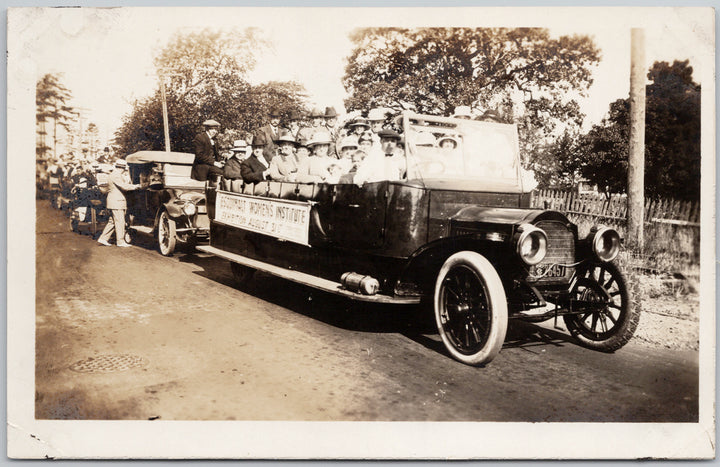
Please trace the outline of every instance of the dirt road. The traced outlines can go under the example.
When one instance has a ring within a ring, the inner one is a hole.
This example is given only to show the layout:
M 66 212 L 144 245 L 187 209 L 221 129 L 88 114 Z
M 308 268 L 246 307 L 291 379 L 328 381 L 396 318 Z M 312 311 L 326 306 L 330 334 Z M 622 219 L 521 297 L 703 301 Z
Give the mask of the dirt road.
M 44 201 L 37 202 L 36 418 L 67 419 L 258 420 L 429 420 L 528 421 L 696 421 L 698 408 L 698 353 L 630 344 L 614 354 L 603 354 L 578 347 L 565 332 L 529 325 L 513 325 L 501 354 L 485 368 L 466 367 L 446 355 L 431 322 L 414 309 L 354 303 L 265 275 L 258 275 L 252 285 L 241 290 L 234 286 L 228 263 L 205 255 L 180 253 L 170 259 L 160 256 L 148 239 L 131 248 L 103 247 L 88 237 L 69 232 L 68 220 Z

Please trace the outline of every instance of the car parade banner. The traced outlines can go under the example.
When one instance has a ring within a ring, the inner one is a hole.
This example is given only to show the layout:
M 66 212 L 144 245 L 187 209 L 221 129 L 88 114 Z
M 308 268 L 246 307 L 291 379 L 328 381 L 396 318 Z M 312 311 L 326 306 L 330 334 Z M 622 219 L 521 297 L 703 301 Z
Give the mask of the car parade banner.
M 216 201 L 216 211 L 215 220 L 224 224 L 268 235 L 301 244 L 308 245 L 310 214 L 311 207 L 309 203 L 276 199 L 259 198 L 252 196 L 229 193 L 218 191 Z

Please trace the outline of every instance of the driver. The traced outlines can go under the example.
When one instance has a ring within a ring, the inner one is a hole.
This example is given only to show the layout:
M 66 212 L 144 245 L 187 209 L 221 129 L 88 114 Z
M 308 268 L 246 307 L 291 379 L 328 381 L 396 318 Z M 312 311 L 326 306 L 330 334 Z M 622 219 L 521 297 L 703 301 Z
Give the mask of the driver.
M 363 183 L 387 180 L 400 180 L 405 178 L 407 165 L 404 151 L 399 146 L 401 136 L 393 130 L 387 129 L 383 129 L 377 134 L 380 138 L 380 151 L 373 149 L 369 155 L 362 162 L 358 167 L 354 182 L 361 187 Z

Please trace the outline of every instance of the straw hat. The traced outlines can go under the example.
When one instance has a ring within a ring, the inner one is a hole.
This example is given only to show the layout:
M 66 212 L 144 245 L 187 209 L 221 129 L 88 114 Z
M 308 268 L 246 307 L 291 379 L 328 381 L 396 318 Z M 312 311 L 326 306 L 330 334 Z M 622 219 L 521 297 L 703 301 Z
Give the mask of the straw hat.
M 367 120 L 372 121 L 383 121 L 385 120 L 385 116 L 386 114 L 384 110 L 380 108 L 373 108 L 368 112 L 368 116 Z
M 208 127 L 217 127 L 221 126 L 220 123 L 212 119 L 210 119 L 203 122 L 203 126 Z
M 462 105 L 456 107 L 452 116 L 452 117 L 457 118 L 472 118 L 471 109 L 469 106 Z
M 313 147 L 317 145 L 328 144 L 328 145 L 332 143 L 332 138 L 329 132 L 322 130 L 320 130 L 313 133 L 312 138 L 307 142 L 306 146 Z
M 281 131 L 279 137 L 273 141 L 279 145 L 285 142 L 287 142 L 291 143 L 297 147 L 298 143 L 289 131 Z
M 233 146 L 230 151 L 237 152 L 246 152 L 248 146 L 246 141 L 242 139 L 240 139 L 234 141 Z
M 355 136 L 348 136 L 344 138 L 343 138 L 341 142 L 340 147 L 341 150 L 347 148 L 357 148 L 359 147 L 358 140 Z

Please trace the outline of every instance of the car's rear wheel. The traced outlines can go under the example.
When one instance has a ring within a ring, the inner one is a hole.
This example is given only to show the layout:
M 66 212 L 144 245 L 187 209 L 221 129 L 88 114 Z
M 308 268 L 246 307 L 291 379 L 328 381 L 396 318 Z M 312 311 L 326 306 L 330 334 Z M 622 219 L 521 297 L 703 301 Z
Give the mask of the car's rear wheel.
M 639 323 L 640 311 L 639 304 L 634 303 L 628 292 L 626 280 L 624 276 L 617 266 L 611 263 L 593 263 L 578 271 L 578 278 L 571 292 L 571 299 L 582 301 L 587 309 L 577 314 L 564 316 L 564 321 L 570 333 L 585 347 L 605 352 L 612 352 L 622 347 L 632 338 Z
M 171 256 L 175 250 L 177 238 L 176 235 L 176 225 L 175 220 L 171 219 L 167 211 L 163 210 L 160 215 L 158 226 L 157 238 L 158 240 L 158 249 L 163 256 Z
M 507 303 L 504 288 L 498 275 L 491 263 L 479 253 L 463 251 L 453 255 L 443 264 L 436 281 L 434 297 L 434 308 L 437 327 L 446 348 L 454 358 L 466 364 L 477 365 L 488 363 L 499 353 L 506 335 L 508 319 Z
M 255 273 L 255 269 L 236 263 L 232 262 L 230 264 L 234 279 L 239 286 L 245 285 L 251 280 Z

